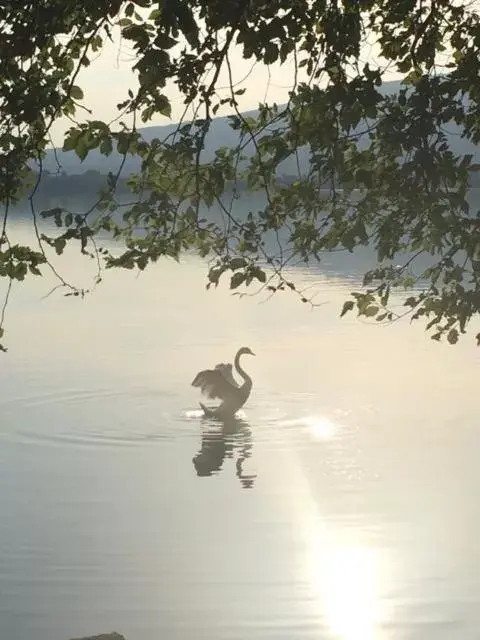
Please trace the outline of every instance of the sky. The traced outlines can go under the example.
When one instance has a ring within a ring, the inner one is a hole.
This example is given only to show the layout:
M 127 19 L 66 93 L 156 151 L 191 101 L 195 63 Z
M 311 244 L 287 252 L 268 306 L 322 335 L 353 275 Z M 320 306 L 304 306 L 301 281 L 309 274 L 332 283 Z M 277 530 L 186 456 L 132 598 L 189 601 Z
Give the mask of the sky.
M 77 83 L 84 90 L 85 98 L 84 104 L 91 110 L 91 115 L 82 110 L 77 113 L 78 119 L 98 119 L 108 122 L 119 115 L 116 105 L 126 99 L 128 89 L 138 87 L 136 77 L 131 68 L 135 62 L 135 53 L 129 41 L 121 39 L 118 28 L 114 33 L 114 42 L 106 41 L 102 50 L 92 56 L 90 66 L 82 70 Z M 293 58 L 282 65 L 275 64 L 268 67 L 243 58 L 240 46 L 232 49 L 231 65 L 234 82 L 246 89 L 245 93 L 238 97 L 239 109 L 245 111 L 256 108 L 259 102 L 276 102 L 280 104 L 286 102 L 294 81 L 294 65 Z M 172 115 L 171 120 L 164 116 L 157 116 L 145 126 L 162 125 L 178 122 L 181 118 L 185 108 L 182 97 L 172 83 L 165 91 L 172 103 Z M 61 146 L 64 133 L 72 124 L 68 119 L 62 119 L 57 122 L 52 130 L 52 137 L 56 146 Z M 366 42 L 362 52 L 362 63 L 367 61 L 372 65 L 379 64 L 380 60 L 375 47 Z M 230 95 L 228 71 L 225 67 L 220 75 L 217 87 L 225 87 L 221 93 L 225 96 Z M 384 80 L 394 80 L 400 77 L 399 73 L 387 72 Z M 230 114 L 232 109 L 227 106 L 217 112 L 217 116 Z M 127 119 L 123 119 L 128 124 L 132 124 Z

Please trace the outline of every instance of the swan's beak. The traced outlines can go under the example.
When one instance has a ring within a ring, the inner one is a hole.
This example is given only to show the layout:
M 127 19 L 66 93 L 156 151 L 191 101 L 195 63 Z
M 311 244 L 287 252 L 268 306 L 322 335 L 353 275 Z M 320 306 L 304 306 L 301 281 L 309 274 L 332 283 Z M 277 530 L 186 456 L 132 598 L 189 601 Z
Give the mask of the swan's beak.
M 252 351 L 250 349 L 250 354 L 254 356 L 257 355 Z

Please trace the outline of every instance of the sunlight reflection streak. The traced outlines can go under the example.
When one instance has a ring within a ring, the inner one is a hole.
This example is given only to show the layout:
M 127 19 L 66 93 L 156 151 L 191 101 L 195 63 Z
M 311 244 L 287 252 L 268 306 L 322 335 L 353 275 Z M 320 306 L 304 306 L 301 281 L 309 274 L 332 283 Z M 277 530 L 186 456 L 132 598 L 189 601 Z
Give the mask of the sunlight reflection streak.
M 311 589 L 313 606 L 323 629 L 324 624 L 328 627 L 331 637 L 340 640 L 376 640 L 380 635 L 380 625 L 388 619 L 387 604 L 384 600 L 386 573 L 385 558 L 383 552 L 364 544 L 359 533 L 352 535 L 352 529 L 345 530 L 338 526 L 333 526 L 320 517 L 317 501 L 312 493 L 308 477 L 299 458 L 290 457 L 289 479 L 295 520 L 302 540 L 301 573 Z M 323 422 L 311 420 L 310 429 L 317 430 L 315 425 Z M 323 425 L 318 430 L 322 435 L 324 431 Z
M 378 568 L 374 551 L 364 547 L 337 546 L 320 541 L 317 536 L 316 541 L 312 540 L 310 555 L 312 583 L 322 602 L 325 617 L 332 633 L 343 640 L 374 640 L 376 627 L 379 620 L 379 601 Z

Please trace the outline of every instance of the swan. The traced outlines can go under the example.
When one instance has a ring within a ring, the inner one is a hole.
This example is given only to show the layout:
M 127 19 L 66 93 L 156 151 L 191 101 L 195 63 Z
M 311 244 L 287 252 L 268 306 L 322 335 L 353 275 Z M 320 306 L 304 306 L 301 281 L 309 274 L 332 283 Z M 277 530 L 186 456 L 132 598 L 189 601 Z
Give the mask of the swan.
M 245 354 L 256 355 L 247 347 L 242 347 L 237 351 L 234 362 L 235 369 L 244 381 L 242 385 L 239 385 L 233 376 L 231 363 L 220 363 L 216 365 L 214 369 L 208 369 L 200 371 L 196 376 L 191 384 L 195 387 L 200 387 L 203 394 L 212 399 L 218 398 L 223 401 L 219 406 L 213 409 L 208 408 L 200 402 L 199 404 L 207 417 L 215 417 L 223 419 L 234 416 L 237 411 L 245 404 L 250 394 L 252 387 L 252 380 L 240 365 L 240 357 Z

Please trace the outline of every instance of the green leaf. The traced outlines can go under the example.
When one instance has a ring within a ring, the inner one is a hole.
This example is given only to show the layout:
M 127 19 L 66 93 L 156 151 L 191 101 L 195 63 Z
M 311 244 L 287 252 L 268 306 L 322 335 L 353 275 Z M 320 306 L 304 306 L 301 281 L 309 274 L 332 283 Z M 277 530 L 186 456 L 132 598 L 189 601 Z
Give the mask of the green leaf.
M 340 317 L 342 317 L 348 312 L 354 309 L 354 302 L 350 300 L 349 300 L 344 303 L 342 310 L 340 314 Z
M 85 135 L 81 135 L 78 139 L 74 148 L 76 154 L 80 159 L 82 161 L 85 159 L 89 152 L 89 148 L 87 143 L 87 139 Z
M 73 85 L 70 90 L 70 95 L 73 99 L 78 100 L 79 100 L 83 99 L 84 95 L 84 94 L 81 88 L 75 85 Z
M 254 278 L 255 276 L 257 280 L 262 283 L 265 283 L 267 278 L 265 271 L 259 268 L 256 268 L 254 271 Z
M 112 155 L 111 154 L 113 150 L 113 146 L 112 141 L 110 137 L 107 137 L 103 139 L 99 149 L 101 154 L 102 154 L 106 156 Z
M 458 330 L 454 328 L 451 328 L 447 335 L 447 339 L 450 344 L 455 344 L 458 342 L 459 334 Z
M 127 135 L 122 135 L 117 142 L 117 151 L 120 155 L 124 155 L 128 152 L 129 146 L 129 140 Z
M 44 218 L 48 218 L 52 217 L 56 218 L 56 217 L 61 215 L 63 211 L 63 209 L 59 207 L 57 207 L 47 210 L 41 211 L 40 215 Z
M 138 45 L 143 46 L 147 46 L 149 39 L 147 31 L 144 26 L 140 25 L 133 24 L 124 28 L 122 33 L 124 38 L 135 41 Z
M 148 257 L 144 255 L 142 256 L 140 256 L 137 260 L 137 265 L 140 270 L 143 271 L 146 267 L 148 263 Z
M 263 58 L 265 64 L 269 65 L 275 63 L 278 58 L 279 54 L 279 50 L 277 45 L 273 42 L 268 42 L 266 46 L 265 45 L 265 50 Z
M 67 151 L 72 150 L 74 149 L 77 143 L 78 139 L 81 134 L 81 131 L 77 130 L 70 130 L 65 138 L 63 146 L 63 151 Z
M 54 247 L 57 254 L 60 255 L 62 254 L 64 249 L 66 245 L 66 241 L 63 237 L 59 237 L 55 239 L 54 243 Z
M 235 289 L 237 288 L 245 281 L 246 277 L 245 273 L 241 272 L 237 272 L 231 277 L 230 284 L 230 289 Z
M 57 209 L 54 215 L 54 220 L 57 227 L 61 227 L 63 223 L 62 222 L 62 217 L 63 209 L 59 209 L 61 208 Z
M 167 97 L 163 95 L 161 95 L 156 99 L 155 104 L 156 108 L 159 114 L 164 116 L 170 118 L 172 113 L 171 104 Z
M 363 316 L 364 315 L 367 317 L 372 317 L 376 316 L 379 310 L 379 307 L 375 305 L 370 305 L 372 306 L 368 306 L 363 312 Z
M 229 264 L 230 269 L 233 271 L 243 268 L 247 266 L 247 262 L 244 258 L 238 257 L 236 257 L 231 260 Z

